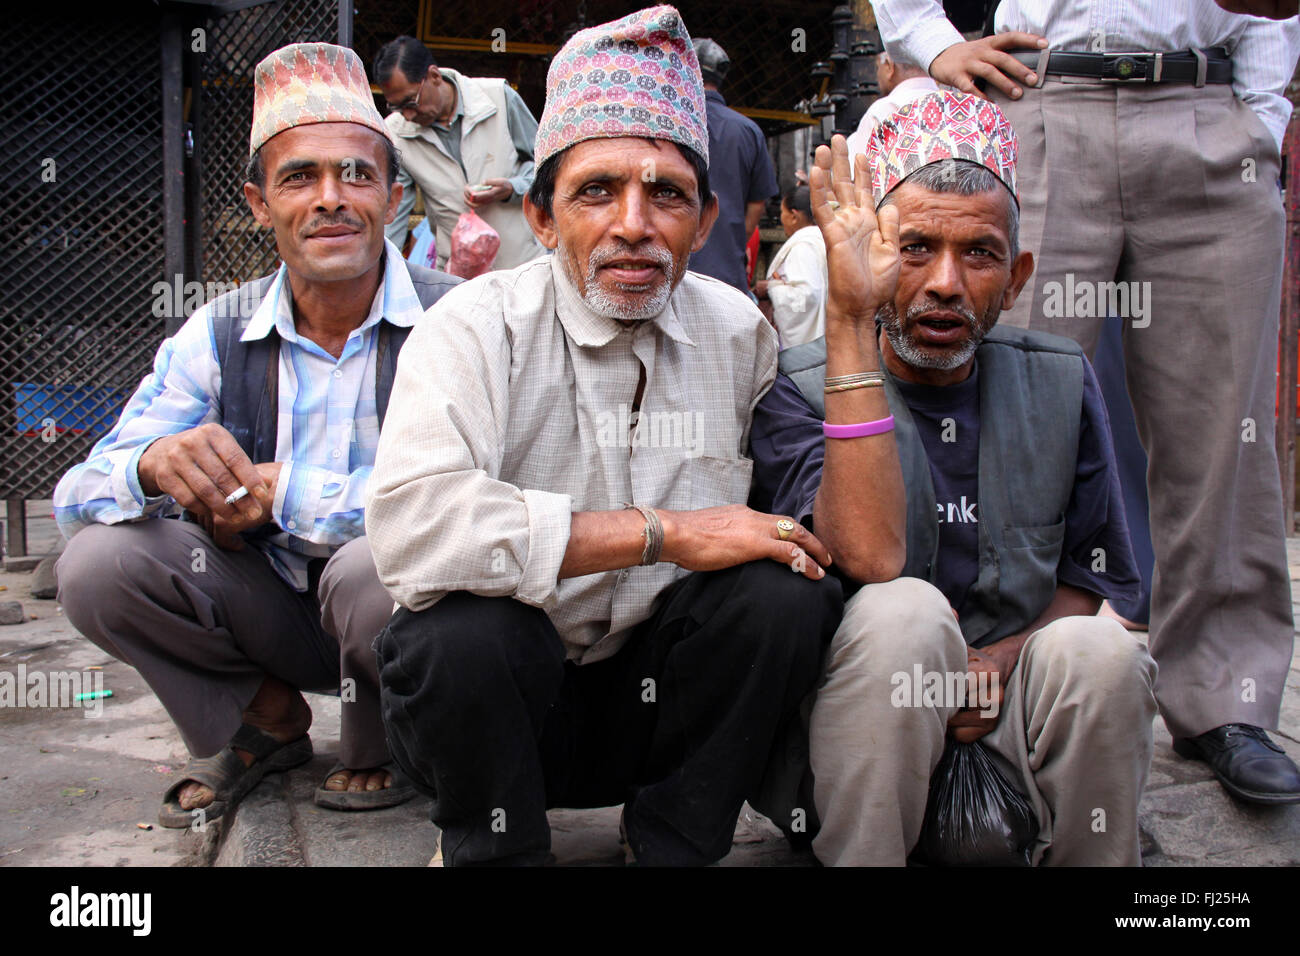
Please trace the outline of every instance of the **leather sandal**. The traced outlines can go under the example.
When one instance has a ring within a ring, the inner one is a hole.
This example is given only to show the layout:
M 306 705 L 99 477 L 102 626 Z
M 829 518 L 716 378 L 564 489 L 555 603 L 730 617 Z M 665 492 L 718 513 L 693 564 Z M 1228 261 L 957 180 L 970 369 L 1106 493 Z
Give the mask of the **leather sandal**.
M 190 827 L 196 818 L 208 823 L 219 819 L 229 811 L 269 773 L 282 772 L 306 763 L 312 756 L 312 745 L 307 734 L 289 742 L 281 742 L 262 730 L 243 724 L 226 747 L 213 756 L 204 758 L 191 758 L 164 796 L 158 819 L 163 827 L 181 829 Z M 214 800 L 205 807 L 186 810 L 179 804 L 179 792 L 183 785 L 192 781 L 207 786 L 214 792 Z M 247 751 L 254 756 L 253 764 L 246 766 L 234 748 Z M 196 816 L 201 808 L 202 817 Z
M 336 762 L 327 773 L 314 794 L 314 804 L 325 808 L 344 811 L 362 811 L 378 809 L 400 805 L 415 796 L 415 790 L 392 762 L 375 769 L 389 772 L 392 777 L 391 786 L 371 791 L 339 791 L 326 789 L 325 784 L 329 778 L 342 771 L 352 771 L 340 762 Z

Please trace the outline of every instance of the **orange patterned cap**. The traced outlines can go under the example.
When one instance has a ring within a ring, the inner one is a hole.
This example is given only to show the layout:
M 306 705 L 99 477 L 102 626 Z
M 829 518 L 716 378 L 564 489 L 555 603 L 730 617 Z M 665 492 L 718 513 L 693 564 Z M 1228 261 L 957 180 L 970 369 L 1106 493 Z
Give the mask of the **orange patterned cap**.
M 392 136 L 376 108 L 363 65 L 355 52 L 348 48 L 326 43 L 300 43 L 286 46 L 270 54 L 258 64 L 255 73 L 254 111 L 250 143 L 250 157 L 270 138 L 289 128 L 311 124 L 337 122 L 355 123 L 372 129 L 392 142 Z

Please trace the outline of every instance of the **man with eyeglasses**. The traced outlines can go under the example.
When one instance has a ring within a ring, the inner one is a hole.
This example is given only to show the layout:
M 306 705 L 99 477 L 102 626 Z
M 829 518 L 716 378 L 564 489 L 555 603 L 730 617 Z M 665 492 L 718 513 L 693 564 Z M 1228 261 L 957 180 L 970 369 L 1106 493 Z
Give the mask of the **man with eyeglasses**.
M 418 186 L 435 235 L 438 269 L 444 269 L 451 250 L 451 234 L 461 214 L 472 209 L 500 234 L 501 246 L 492 267 L 499 269 L 512 268 L 544 253 L 524 218 L 522 200 L 534 179 L 533 145 L 538 124 L 521 97 L 501 78 L 470 78 L 448 68 L 438 68 L 429 50 L 413 37 L 401 36 L 383 46 L 375 57 L 373 75 L 385 98 L 388 126 L 402 150 L 399 180 L 404 189 L 402 204 L 385 233 L 400 249 L 405 242 L 415 193 L 412 186 Z

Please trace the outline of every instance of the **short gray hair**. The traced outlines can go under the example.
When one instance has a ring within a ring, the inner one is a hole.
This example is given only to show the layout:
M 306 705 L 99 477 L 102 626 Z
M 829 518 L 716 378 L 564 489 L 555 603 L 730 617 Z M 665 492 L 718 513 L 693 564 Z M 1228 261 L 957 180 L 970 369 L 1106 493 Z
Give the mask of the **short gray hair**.
M 900 50 L 887 44 L 882 44 L 881 53 L 894 63 L 896 68 L 908 75 L 915 75 L 924 77 L 929 75 L 926 69 L 908 57 Z
M 955 193 L 968 196 L 993 191 L 1002 191 L 1008 201 L 1007 232 L 1010 249 L 1010 257 L 1013 261 L 1019 253 L 1018 233 L 1019 225 L 1019 205 L 1003 182 L 987 167 L 968 160 L 946 159 L 927 164 L 909 175 L 898 184 L 913 183 L 932 192 L 941 193 Z M 894 201 L 896 187 L 879 202 L 878 210 Z

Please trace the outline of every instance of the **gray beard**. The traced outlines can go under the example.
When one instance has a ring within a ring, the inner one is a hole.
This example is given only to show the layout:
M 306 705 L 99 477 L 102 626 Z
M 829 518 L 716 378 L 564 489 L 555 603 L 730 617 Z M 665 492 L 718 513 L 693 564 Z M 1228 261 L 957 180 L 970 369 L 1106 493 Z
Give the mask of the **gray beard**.
M 951 371 L 968 362 L 973 357 L 992 323 L 986 315 L 984 326 L 978 322 L 973 312 L 955 308 L 971 326 L 972 334 L 964 346 L 956 350 L 929 350 L 915 343 L 905 334 L 893 303 L 880 306 L 876 314 L 895 353 L 905 364 L 917 368 Z M 911 321 L 935 309 L 932 303 L 925 302 L 909 307 L 907 319 Z M 996 312 L 992 318 L 996 322 Z
M 621 299 L 599 285 L 597 279 L 598 270 L 608 262 L 628 254 L 632 248 L 626 247 L 603 251 L 594 249 L 588 262 L 584 284 L 575 273 L 577 266 L 564 241 L 560 239 L 556 251 L 575 286 L 584 286 L 583 301 L 592 311 L 602 316 L 622 321 L 645 321 L 653 318 L 663 311 L 680 276 L 674 275 L 674 260 L 668 250 L 651 248 L 637 251 L 637 255 L 655 261 L 663 271 L 664 279 L 655 288 L 654 292 L 639 305 Z M 646 294 L 640 289 L 628 289 L 629 293 Z

